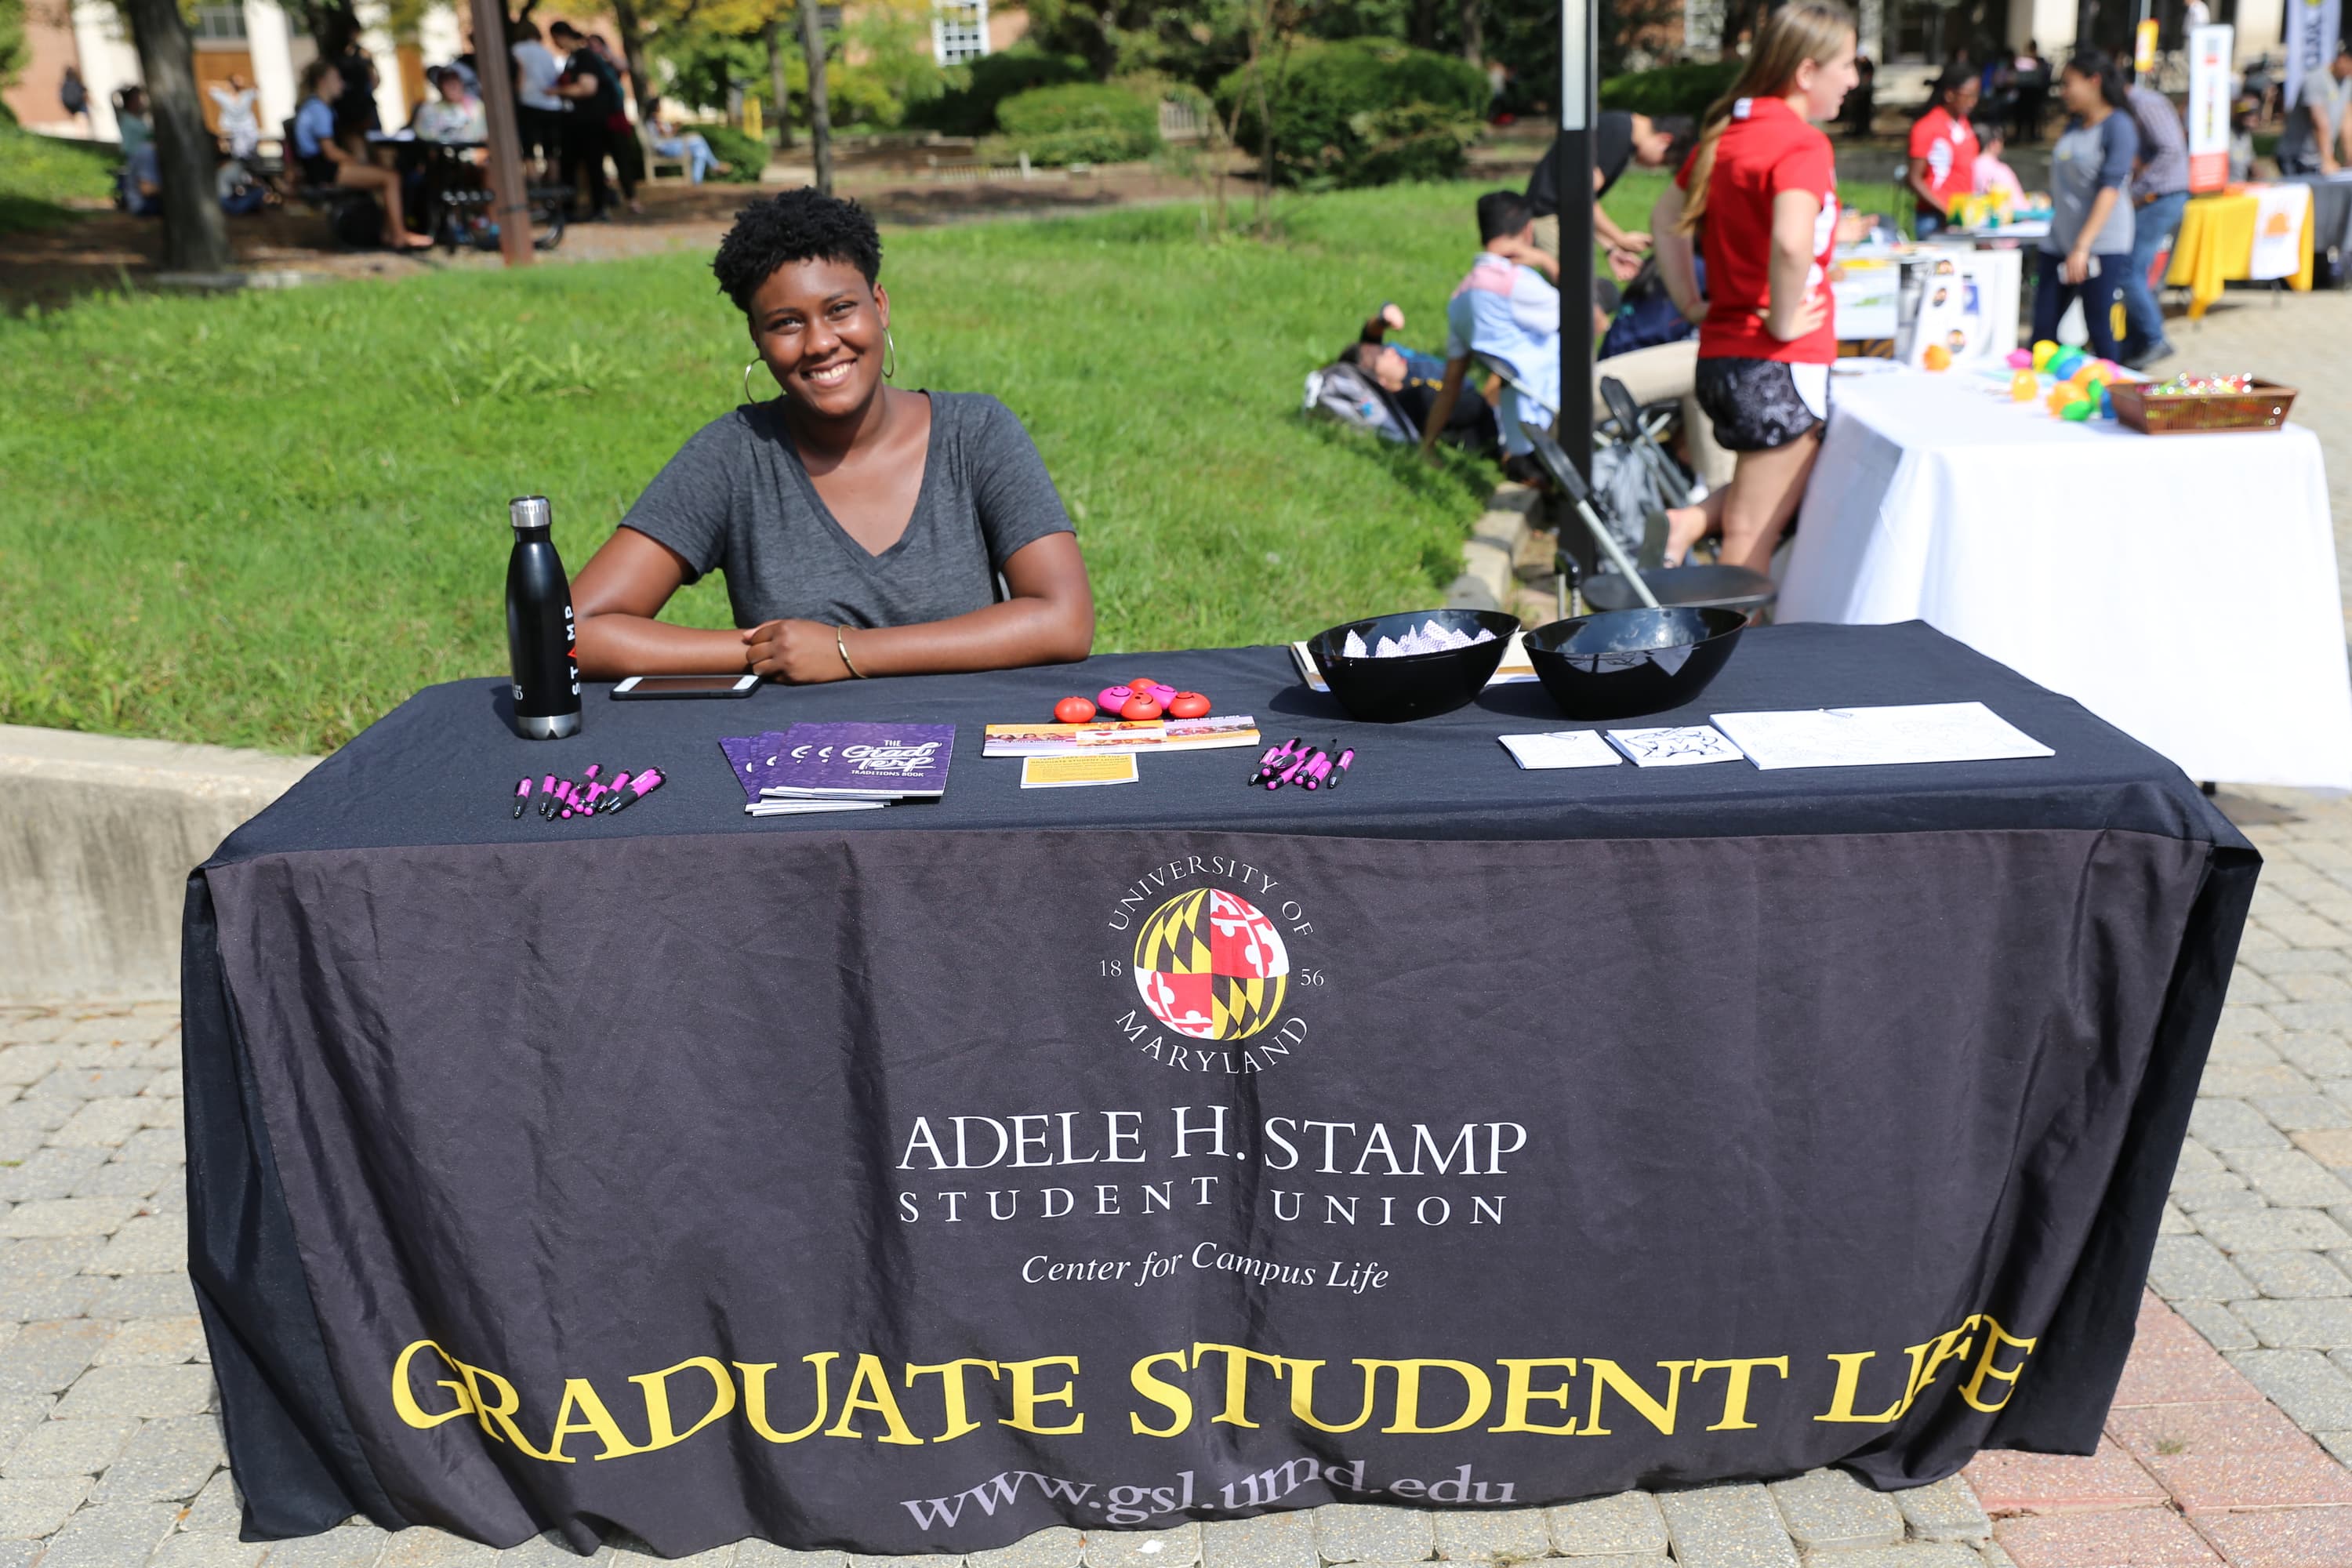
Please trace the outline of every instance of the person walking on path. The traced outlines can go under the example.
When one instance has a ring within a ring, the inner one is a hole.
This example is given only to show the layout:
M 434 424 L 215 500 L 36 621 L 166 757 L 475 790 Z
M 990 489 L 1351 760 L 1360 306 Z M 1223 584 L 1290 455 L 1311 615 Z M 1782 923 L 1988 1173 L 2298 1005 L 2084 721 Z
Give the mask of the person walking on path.
M 2150 274 L 2159 255 L 2168 252 L 2178 232 L 2189 195 L 2189 161 L 2184 123 L 2170 100 L 2143 79 L 2128 89 L 2128 106 L 2140 140 L 2139 165 L 2127 192 L 2134 205 L 2134 239 L 2123 293 L 2126 324 L 2125 365 L 2141 370 L 2163 361 L 2175 352 L 2167 336 Z
M 87 87 L 77 67 L 69 63 L 64 68 L 59 89 L 59 100 L 68 121 L 88 121 L 89 99 Z

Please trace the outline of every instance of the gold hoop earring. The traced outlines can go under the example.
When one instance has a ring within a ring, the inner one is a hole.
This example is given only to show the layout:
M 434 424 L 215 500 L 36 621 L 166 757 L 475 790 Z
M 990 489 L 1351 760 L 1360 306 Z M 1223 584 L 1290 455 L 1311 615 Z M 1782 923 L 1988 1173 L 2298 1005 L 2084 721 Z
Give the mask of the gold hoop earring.
M 893 379 L 895 375 L 895 363 L 896 360 L 895 342 L 886 327 L 886 362 L 882 373 L 886 381 Z
M 752 371 L 761 365 L 764 362 L 755 360 L 744 367 L 742 378 L 743 401 L 747 404 L 755 402 L 750 387 L 750 378 Z M 784 390 L 779 382 L 777 395 L 780 399 L 788 397 L 789 394 Z

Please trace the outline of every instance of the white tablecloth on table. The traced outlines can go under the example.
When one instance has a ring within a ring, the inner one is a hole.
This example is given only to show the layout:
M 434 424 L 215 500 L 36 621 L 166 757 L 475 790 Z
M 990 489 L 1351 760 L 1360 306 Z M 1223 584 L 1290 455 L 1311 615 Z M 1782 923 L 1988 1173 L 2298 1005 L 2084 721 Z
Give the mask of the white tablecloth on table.
M 2310 430 L 2147 437 L 2108 421 L 2067 426 L 2034 405 L 2011 405 L 1982 376 L 1897 372 L 1865 378 L 1832 377 L 1832 417 L 1802 509 L 1776 612 L 1778 620 L 1874 624 L 1918 618 L 2079 702 L 2204 781 L 2352 789 L 2352 691 L 2322 454 Z

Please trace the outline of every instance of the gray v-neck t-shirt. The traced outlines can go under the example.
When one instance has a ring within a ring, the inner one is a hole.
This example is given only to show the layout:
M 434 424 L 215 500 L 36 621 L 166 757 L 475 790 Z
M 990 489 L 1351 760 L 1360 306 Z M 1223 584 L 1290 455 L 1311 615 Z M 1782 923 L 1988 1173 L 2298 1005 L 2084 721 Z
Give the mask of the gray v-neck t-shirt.
M 745 628 L 784 617 L 870 628 L 950 619 L 996 602 L 996 577 L 1011 556 L 1040 537 L 1074 530 L 1035 447 L 1017 417 L 996 398 L 983 395 L 929 393 L 931 418 L 923 477 L 906 531 L 890 548 L 874 555 L 844 531 L 817 493 L 783 425 L 782 400 L 740 406 L 697 432 L 654 479 L 621 521 L 681 556 L 691 582 L 714 568 L 723 571 L 736 623 Z

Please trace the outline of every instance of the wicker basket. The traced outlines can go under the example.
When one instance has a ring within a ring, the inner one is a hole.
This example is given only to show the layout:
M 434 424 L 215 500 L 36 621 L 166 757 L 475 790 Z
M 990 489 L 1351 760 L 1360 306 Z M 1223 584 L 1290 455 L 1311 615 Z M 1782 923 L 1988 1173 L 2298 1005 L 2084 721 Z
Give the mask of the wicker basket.
M 2275 430 L 2284 424 L 2297 395 L 2296 389 L 2259 382 L 2243 393 L 2150 394 L 2149 384 L 2118 383 L 2109 388 L 2117 420 L 2130 428 L 2151 435 L 2238 431 Z

